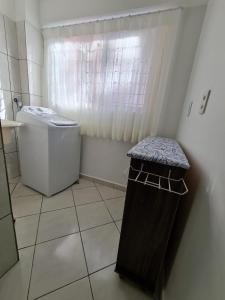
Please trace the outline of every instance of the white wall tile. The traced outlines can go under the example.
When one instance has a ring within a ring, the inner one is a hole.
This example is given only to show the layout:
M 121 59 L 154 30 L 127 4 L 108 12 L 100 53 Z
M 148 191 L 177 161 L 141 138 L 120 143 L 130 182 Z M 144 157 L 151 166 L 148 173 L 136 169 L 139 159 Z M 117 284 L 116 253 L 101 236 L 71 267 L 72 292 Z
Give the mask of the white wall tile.
M 13 21 L 8 18 L 9 17 L 4 16 L 5 22 L 6 35 L 7 43 L 8 55 L 12 56 L 16 58 L 18 58 L 18 46 L 17 35 L 16 22 Z
M 21 92 L 21 88 L 20 73 L 19 60 L 12 57 L 9 57 L 9 65 L 10 81 L 11 91 L 16 92 Z
M 7 55 L 0 53 L 0 89 L 9 90 L 10 90 L 9 70 L 8 66 L 8 62 Z
M 27 57 L 26 40 L 25 25 L 25 21 L 20 21 L 16 23 L 17 32 L 18 46 L 18 58 L 21 59 L 26 59 Z
M 6 91 L 0 90 L 0 118 L 2 119 L 6 119 L 13 120 L 13 110 L 11 98 L 11 93 L 8 91 Z
M 43 65 L 43 41 L 41 31 L 32 26 L 29 22 L 26 22 L 26 34 L 27 54 L 27 59 L 36 63 L 40 65 Z
M 38 65 L 32 62 L 28 61 L 28 69 L 29 87 L 29 93 L 32 94 L 41 96 L 42 93 L 41 88 L 41 76 L 42 68 Z
M 0 52 L 7 53 L 6 46 L 6 39 L 5 30 L 4 19 L 2 14 L 0 14 Z
M 0 246 L 1 244 L 0 251 L 0 276 L 4 274 L 11 266 L 15 264 L 18 259 L 17 252 L 15 236 L 15 232 L 14 232 L 12 216 L 10 215 L 0 220 Z
M 17 108 L 16 103 L 12 102 L 14 97 L 21 98 L 21 94 L 13 93 L 6 91 L 4 91 L 0 90 L 0 112 L 1 110 L 0 117 L 3 119 L 7 119 L 14 120 L 17 112 Z M 17 150 L 16 133 L 12 129 L 11 134 L 11 143 L 3 145 L 6 153 L 18 151 Z
M 28 69 L 27 60 L 19 60 L 20 70 L 21 89 L 22 93 L 29 93 L 29 89 L 28 74 Z

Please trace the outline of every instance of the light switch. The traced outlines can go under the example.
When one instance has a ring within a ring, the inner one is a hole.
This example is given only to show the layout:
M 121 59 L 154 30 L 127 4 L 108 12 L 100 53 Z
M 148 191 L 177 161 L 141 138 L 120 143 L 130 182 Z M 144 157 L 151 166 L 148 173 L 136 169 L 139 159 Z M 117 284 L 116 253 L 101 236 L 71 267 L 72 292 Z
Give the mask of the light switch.
M 193 104 L 193 102 L 190 102 L 188 108 L 187 117 L 189 117 L 190 116 Z
M 204 94 L 201 101 L 200 105 L 199 114 L 203 114 L 205 113 L 208 102 L 211 92 L 211 90 L 208 90 L 207 93 Z

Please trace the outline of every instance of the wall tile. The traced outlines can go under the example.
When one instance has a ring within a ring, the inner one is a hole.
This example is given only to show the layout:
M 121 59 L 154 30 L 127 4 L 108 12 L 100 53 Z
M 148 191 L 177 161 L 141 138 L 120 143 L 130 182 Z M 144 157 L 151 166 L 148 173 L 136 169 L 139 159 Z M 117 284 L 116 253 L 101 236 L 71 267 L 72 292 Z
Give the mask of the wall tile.
M 26 59 L 27 57 L 26 39 L 25 26 L 25 21 L 20 21 L 16 23 L 17 32 L 18 46 L 18 58 L 21 59 Z
M 19 170 L 18 153 L 16 152 L 12 153 L 7 153 L 5 154 L 6 160 L 7 169 L 9 178 L 13 178 L 19 176 L 20 174 Z
M 36 29 L 35 27 L 28 22 L 26 22 L 26 34 L 27 54 L 27 59 L 36 63 L 40 65 L 43 65 L 43 41 L 41 31 Z
M 9 73 L 8 62 L 7 55 L 0 53 L 0 89 L 9 90 L 10 90 L 10 84 Z
M 11 93 L 8 91 L 6 91 L 0 90 L 0 115 L 1 119 L 6 119 L 13 120 L 13 110 L 11 97 Z
M 8 216 L 0 220 L 0 246 L 1 244 L 0 251 L 0 277 L 13 265 L 15 264 L 18 259 L 17 252 L 15 236 L 12 217 L 11 215 Z
M 11 91 L 16 92 L 21 92 L 21 88 L 20 73 L 19 60 L 12 57 L 9 57 L 9 67 L 10 81 Z
M 18 58 L 18 47 L 17 34 L 16 23 L 7 17 L 5 16 L 4 15 L 6 33 L 8 55 L 15 57 L 13 58 Z
M 19 60 L 20 70 L 21 89 L 22 93 L 29 93 L 29 88 L 28 73 L 28 69 L 27 60 Z
M 7 181 L 5 165 L 3 150 L 1 148 L 0 153 L 0 217 L 1 219 L 4 215 L 5 216 L 10 213 L 10 203 Z
M 5 30 L 4 19 L 2 14 L 0 14 L 0 52 L 2 52 L 6 54 L 7 53 L 6 44 L 6 39 Z
M 42 93 L 41 88 L 41 76 L 42 68 L 38 65 L 32 62 L 28 61 L 28 68 L 29 86 L 29 93 L 35 95 L 39 95 L 40 97 Z

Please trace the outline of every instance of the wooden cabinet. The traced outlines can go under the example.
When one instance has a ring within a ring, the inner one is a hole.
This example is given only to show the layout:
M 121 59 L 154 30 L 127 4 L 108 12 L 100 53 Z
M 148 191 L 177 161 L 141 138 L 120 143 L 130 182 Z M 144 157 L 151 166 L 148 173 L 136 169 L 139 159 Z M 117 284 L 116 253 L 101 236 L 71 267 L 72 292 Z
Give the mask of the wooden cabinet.
M 179 202 L 187 191 L 183 178 L 186 170 L 176 166 L 170 166 L 137 158 L 132 158 L 126 195 L 125 205 L 116 268 L 116 272 L 133 280 L 150 290 L 156 299 L 160 299 L 161 287 L 163 279 L 164 261 L 167 249 L 168 242 L 171 234 Z

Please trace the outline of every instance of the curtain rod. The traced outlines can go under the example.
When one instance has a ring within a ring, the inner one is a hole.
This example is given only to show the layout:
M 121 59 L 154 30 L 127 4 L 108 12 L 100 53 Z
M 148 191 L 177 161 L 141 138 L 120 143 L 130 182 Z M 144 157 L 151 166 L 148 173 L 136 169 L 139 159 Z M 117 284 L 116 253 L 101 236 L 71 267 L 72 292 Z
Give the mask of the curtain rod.
M 87 24 L 95 22 L 99 22 L 109 20 L 113 20 L 128 17 L 141 16 L 159 13 L 164 12 L 173 11 L 181 9 L 183 9 L 184 8 L 180 6 L 178 7 L 171 8 L 165 9 L 160 9 L 152 11 L 140 12 L 127 13 L 123 15 L 122 14 L 117 16 L 105 16 L 101 18 L 96 18 L 92 20 L 85 21 L 85 20 L 80 19 L 80 21 L 72 23 L 73 22 L 63 25 L 51 25 L 43 27 L 42 29 L 60 28 L 67 27 L 75 25 L 83 24 Z

